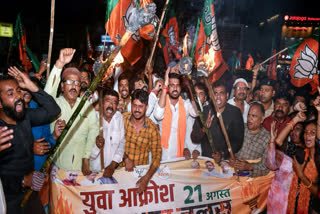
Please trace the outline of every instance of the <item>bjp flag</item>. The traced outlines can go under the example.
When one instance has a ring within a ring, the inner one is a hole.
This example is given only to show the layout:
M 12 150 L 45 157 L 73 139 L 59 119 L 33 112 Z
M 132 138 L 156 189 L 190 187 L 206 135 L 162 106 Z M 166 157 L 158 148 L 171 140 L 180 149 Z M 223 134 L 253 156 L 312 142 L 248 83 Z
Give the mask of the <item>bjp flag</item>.
M 118 45 L 121 39 L 124 34 L 132 16 L 133 10 L 144 6 L 142 2 L 137 2 L 133 0 L 107 0 L 106 21 L 106 27 L 107 31 L 112 41 L 117 45 Z M 142 57 L 143 51 L 143 43 L 141 37 L 148 40 L 153 39 L 155 31 L 155 27 L 157 24 L 157 18 L 149 25 L 145 26 L 138 31 L 133 34 L 126 44 L 121 50 L 122 55 L 132 66 Z M 152 1 L 147 1 L 148 5 Z
M 318 63 L 319 37 L 319 27 L 312 35 L 301 42 L 295 44 L 289 47 L 288 50 L 289 54 L 294 52 L 292 59 L 289 73 L 291 77 L 291 83 L 297 87 L 301 87 L 309 83 L 312 89 L 311 94 L 317 93 L 317 88 L 319 85 Z
M 224 60 L 222 56 L 221 49 L 218 38 L 216 20 L 215 22 L 215 17 L 213 0 L 205 0 L 204 5 L 203 11 L 201 19 L 198 19 L 198 24 L 194 44 L 196 43 L 195 47 L 193 48 L 191 54 L 194 54 L 194 58 L 197 63 L 202 60 L 205 55 L 209 53 L 209 49 L 211 49 L 209 58 L 213 59 L 215 65 L 209 70 L 209 74 L 208 78 L 211 83 L 213 83 L 219 79 L 224 73 L 228 68 L 228 67 Z

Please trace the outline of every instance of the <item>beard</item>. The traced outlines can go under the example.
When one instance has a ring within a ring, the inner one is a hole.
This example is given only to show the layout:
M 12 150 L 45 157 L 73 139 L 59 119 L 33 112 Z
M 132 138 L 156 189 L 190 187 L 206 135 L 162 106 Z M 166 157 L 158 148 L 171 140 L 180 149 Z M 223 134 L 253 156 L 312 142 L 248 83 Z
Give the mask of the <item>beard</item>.
M 1 102 L 3 109 L 3 110 L 7 116 L 16 121 L 20 121 L 24 119 L 25 113 L 25 103 L 23 99 L 21 99 L 17 100 L 14 104 L 14 107 L 12 107 L 6 104 L 1 101 Z M 14 109 L 16 109 L 16 106 L 18 102 L 22 102 L 22 106 L 23 110 L 20 112 L 18 112 Z

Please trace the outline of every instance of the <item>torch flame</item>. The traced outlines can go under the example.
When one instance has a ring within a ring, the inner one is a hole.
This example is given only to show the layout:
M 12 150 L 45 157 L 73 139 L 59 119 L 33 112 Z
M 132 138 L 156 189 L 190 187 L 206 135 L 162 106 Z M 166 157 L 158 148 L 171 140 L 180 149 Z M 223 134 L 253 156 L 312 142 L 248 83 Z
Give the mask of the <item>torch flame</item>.
M 205 54 L 203 58 L 204 62 L 206 65 L 206 70 L 210 73 L 213 69 L 215 66 L 215 52 L 212 46 L 208 51 L 209 52 Z
M 184 38 L 183 43 L 183 56 L 188 56 L 188 39 L 189 35 L 188 32 L 187 32 Z
M 107 70 L 107 71 L 104 76 L 102 82 L 106 81 L 113 73 L 115 65 L 120 64 L 124 62 L 123 55 L 122 57 L 121 52 L 119 52 L 116 57 L 115 57 L 113 61 Z

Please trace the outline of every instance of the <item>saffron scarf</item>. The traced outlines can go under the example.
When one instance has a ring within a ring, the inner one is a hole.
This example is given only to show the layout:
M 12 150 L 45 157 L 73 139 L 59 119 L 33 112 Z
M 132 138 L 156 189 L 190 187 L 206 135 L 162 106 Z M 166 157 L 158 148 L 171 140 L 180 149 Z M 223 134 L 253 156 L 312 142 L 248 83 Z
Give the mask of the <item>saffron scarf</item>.
M 310 193 L 309 189 L 305 187 L 302 183 L 300 183 L 298 199 L 296 197 L 298 189 L 298 178 L 296 174 L 294 172 L 289 194 L 287 212 L 289 214 L 293 214 L 295 211 L 299 214 L 308 214 L 309 203 L 310 199 Z M 317 176 L 317 171 L 315 163 L 313 159 L 311 159 L 307 164 L 304 170 L 304 174 L 307 176 L 310 181 L 315 182 L 315 180 Z M 308 158 L 309 154 L 309 149 L 305 149 L 305 160 Z M 297 207 L 295 207 L 296 201 L 297 200 L 298 200 Z
M 186 113 L 183 100 L 180 95 L 179 100 L 179 114 L 178 118 L 177 137 L 177 157 L 183 157 L 184 143 L 185 139 L 186 125 Z M 169 101 L 169 98 L 167 94 L 167 96 L 165 106 L 164 116 L 162 122 L 162 127 L 161 144 L 162 148 L 167 149 L 168 149 L 172 122 L 172 113 Z

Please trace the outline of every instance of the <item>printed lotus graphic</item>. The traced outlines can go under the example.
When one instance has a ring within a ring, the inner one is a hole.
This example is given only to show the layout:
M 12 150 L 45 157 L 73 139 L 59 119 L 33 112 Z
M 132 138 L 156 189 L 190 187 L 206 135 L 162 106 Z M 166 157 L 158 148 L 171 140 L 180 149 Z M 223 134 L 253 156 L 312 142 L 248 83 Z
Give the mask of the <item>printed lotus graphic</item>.
M 304 51 L 301 51 L 300 58 L 297 59 L 298 64 L 296 66 L 295 64 L 294 70 L 295 68 L 296 72 L 294 72 L 294 78 L 301 79 L 306 78 L 313 79 L 313 77 L 316 73 L 317 75 L 317 69 L 318 59 L 316 54 L 312 49 L 311 50 L 307 44 L 306 44 L 304 48 Z

